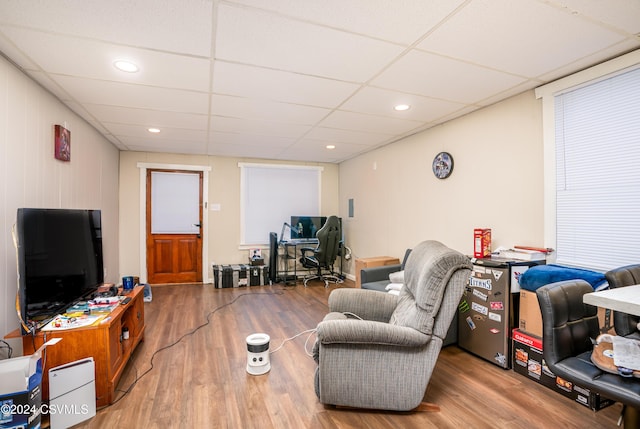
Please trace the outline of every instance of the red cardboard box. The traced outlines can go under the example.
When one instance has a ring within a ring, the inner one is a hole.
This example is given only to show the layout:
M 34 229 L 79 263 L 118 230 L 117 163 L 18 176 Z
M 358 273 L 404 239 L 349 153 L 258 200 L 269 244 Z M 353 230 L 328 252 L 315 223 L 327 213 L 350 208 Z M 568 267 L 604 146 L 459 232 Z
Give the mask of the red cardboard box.
M 481 258 L 490 257 L 491 253 L 491 228 L 475 228 L 474 231 L 474 258 Z
M 613 401 L 587 389 L 556 376 L 547 366 L 543 358 L 542 347 L 542 339 L 521 331 L 518 329 L 513 329 L 512 334 L 513 347 L 512 348 L 512 366 L 514 371 L 567 397 L 595 411 L 602 409 L 613 404 Z

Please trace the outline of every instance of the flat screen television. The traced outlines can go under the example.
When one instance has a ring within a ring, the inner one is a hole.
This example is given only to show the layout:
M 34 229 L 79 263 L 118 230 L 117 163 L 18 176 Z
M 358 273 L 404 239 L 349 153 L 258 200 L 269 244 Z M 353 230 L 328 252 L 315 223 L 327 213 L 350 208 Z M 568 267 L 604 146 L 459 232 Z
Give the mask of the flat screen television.
M 16 230 L 18 249 L 19 302 L 24 332 L 24 325 L 31 327 L 34 322 L 47 320 L 59 313 L 78 300 L 90 299 L 104 281 L 102 242 L 101 210 L 20 208 L 17 212 Z

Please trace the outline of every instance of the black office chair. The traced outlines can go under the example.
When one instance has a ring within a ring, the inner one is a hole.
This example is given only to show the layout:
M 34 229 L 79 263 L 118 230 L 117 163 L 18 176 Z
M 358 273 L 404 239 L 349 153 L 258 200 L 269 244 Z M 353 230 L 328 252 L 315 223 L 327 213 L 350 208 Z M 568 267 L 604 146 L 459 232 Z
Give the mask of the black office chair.
M 316 248 L 302 247 L 300 262 L 305 268 L 317 270 L 314 274 L 309 275 L 304 278 L 304 285 L 306 288 L 308 281 L 315 279 L 319 279 L 324 281 L 326 287 L 328 287 L 330 281 L 337 283 L 341 283 L 342 279 L 338 276 L 334 274 L 333 266 L 338 255 L 341 238 L 341 228 L 338 216 L 329 216 L 324 225 L 315 233 L 319 243 Z M 322 270 L 329 271 L 323 275 Z
M 605 276 L 611 288 L 616 288 L 640 284 L 640 264 L 625 266 L 608 271 Z M 640 317 L 616 311 L 614 313 L 614 321 L 613 325 L 617 335 L 632 339 L 640 340 L 640 333 L 639 329 Z
M 597 316 L 597 307 L 583 303 L 583 295 L 594 290 L 585 280 L 567 280 L 543 286 L 536 290 L 543 321 L 543 355 L 547 365 L 554 374 L 568 381 L 579 385 L 610 399 L 624 404 L 624 428 L 640 428 L 640 380 L 636 378 L 626 378 L 616 374 L 602 371 L 591 362 L 591 355 L 593 348 L 592 339 L 595 340 L 599 334 L 599 322 Z

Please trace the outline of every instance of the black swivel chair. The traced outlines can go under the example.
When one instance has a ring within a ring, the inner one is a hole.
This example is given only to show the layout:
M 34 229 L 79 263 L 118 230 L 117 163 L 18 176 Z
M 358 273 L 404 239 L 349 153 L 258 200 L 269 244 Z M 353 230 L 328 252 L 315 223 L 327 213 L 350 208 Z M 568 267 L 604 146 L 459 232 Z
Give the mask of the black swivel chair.
M 309 275 L 304 278 L 304 285 L 307 286 L 308 281 L 315 279 L 319 279 L 324 281 L 326 287 L 328 287 L 329 281 L 336 283 L 342 282 L 339 276 L 334 274 L 333 266 L 338 255 L 341 238 L 341 228 L 338 216 L 329 216 L 324 225 L 315 233 L 319 243 L 316 248 L 302 247 L 300 262 L 305 268 L 317 270 L 314 274 Z M 328 271 L 328 274 L 322 274 L 322 270 Z
M 591 339 L 596 339 L 599 334 L 599 322 L 597 316 L 597 307 L 583 303 L 583 295 L 594 290 L 585 280 L 567 280 L 546 285 L 536 290 L 543 321 L 543 355 L 547 365 L 554 374 L 568 381 L 584 387 L 605 397 L 624 404 L 624 427 L 628 429 L 640 427 L 640 379 L 623 377 L 619 375 L 602 371 L 591 362 L 591 355 L 593 348 Z
M 605 276 L 611 288 L 616 288 L 640 284 L 640 264 L 625 266 L 608 271 Z M 632 339 L 640 340 L 640 332 L 638 329 L 640 317 L 616 311 L 614 313 L 614 328 L 617 335 L 626 337 Z

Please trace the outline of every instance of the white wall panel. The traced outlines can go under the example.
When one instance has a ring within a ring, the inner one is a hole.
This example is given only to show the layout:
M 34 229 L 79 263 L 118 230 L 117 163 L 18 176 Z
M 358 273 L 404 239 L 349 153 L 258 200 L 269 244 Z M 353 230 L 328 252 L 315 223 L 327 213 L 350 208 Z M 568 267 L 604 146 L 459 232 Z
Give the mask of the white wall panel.
M 105 234 L 103 241 L 105 268 L 107 272 L 106 281 L 118 282 L 118 224 L 118 179 L 119 151 L 92 127 L 71 111 L 57 99 L 5 60 L 0 57 L 0 298 L 0 335 L 4 335 L 19 327 L 14 304 L 17 285 L 15 249 L 11 235 L 11 229 L 16 219 L 16 210 L 20 207 L 85 208 L 101 209 Z M 54 127 L 57 123 L 71 130 L 71 162 L 62 162 L 54 159 Z M 21 353 L 21 341 L 12 341 L 15 353 Z

